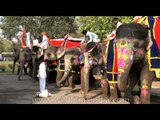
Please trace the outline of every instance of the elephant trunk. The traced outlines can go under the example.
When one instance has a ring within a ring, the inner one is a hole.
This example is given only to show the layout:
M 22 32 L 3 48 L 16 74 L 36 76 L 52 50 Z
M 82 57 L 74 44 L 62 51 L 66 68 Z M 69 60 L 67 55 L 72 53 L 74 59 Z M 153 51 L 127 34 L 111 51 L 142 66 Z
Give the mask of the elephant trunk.
M 118 77 L 118 87 L 121 92 L 125 92 L 127 88 L 128 84 L 128 81 L 127 83 L 129 75 L 131 67 L 133 63 L 133 55 L 129 55 L 128 54 L 127 59 L 119 59 L 118 57 L 118 74 L 119 72 Z M 124 64 L 122 68 L 122 62 Z
M 60 88 L 61 84 L 62 83 L 66 80 L 68 76 L 71 71 L 72 67 L 70 64 L 69 66 L 65 66 L 65 71 L 63 76 L 60 81 L 57 82 L 57 84 Z
M 91 66 L 89 64 L 89 54 L 88 53 L 84 53 L 84 88 L 83 97 L 86 101 L 87 97 L 87 95 L 89 88 L 89 78 L 90 68 Z

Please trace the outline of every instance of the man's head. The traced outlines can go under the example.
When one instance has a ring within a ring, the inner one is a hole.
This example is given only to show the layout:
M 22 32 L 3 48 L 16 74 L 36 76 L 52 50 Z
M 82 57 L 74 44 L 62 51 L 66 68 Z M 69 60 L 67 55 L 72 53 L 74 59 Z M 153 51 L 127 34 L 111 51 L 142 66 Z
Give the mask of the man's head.
M 84 35 L 86 35 L 87 31 L 88 30 L 83 30 L 82 33 Z
M 29 29 L 27 28 L 25 28 L 26 33 L 29 32 Z
M 116 25 L 118 22 L 118 18 L 114 18 L 112 22 Z
M 41 35 L 46 35 L 46 33 L 45 32 L 41 32 Z
M 36 35 L 34 35 L 30 37 L 34 40 L 37 39 Z

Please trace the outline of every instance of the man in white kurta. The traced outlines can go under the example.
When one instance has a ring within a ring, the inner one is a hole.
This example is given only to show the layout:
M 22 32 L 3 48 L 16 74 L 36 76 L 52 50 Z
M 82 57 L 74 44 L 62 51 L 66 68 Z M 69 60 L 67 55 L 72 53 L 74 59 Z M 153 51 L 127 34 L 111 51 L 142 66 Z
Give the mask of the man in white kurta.
M 42 41 L 40 44 L 40 47 L 44 49 L 48 49 L 47 48 L 49 44 L 48 43 L 48 38 L 45 32 L 42 32 L 41 35 L 43 36 Z
M 27 32 L 26 35 L 26 46 L 30 48 L 31 50 L 31 36 L 30 32 Z
M 46 80 L 47 76 L 46 69 L 46 63 L 44 60 L 39 66 L 39 70 L 38 75 L 39 81 L 40 93 L 37 95 L 40 97 L 47 97 L 51 96 L 51 92 L 50 94 L 46 88 Z

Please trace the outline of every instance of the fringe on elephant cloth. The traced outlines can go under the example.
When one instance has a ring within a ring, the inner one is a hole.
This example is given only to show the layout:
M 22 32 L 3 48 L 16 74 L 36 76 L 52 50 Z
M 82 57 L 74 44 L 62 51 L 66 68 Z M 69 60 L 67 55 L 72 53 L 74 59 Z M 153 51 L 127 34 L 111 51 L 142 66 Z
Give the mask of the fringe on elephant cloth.
M 64 57 L 61 57 L 60 60 L 56 61 L 58 60 L 54 61 L 53 62 L 53 63 L 49 65 L 49 67 L 48 71 L 54 71 L 52 70 L 60 71 L 64 71 L 65 67 L 64 62 Z
M 49 71 L 54 71 L 52 70 L 61 71 L 65 71 L 64 57 L 61 57 L 60 60 L 56 61 L 55 61 L 50 65 L 49 66 L 48 72 Z M 74 67 L 73 65 L 71 73 L 72 72 L 76 72 L 77 71 L 77 67 Z
M 151 34 L 152 42 L 153 40 L 153 45 L 152 45 L 150 50 L 148 52 L 148 56 L 149 68 L 151 71 L 155 71 L 156 77 L 159 78 L 160 78 L 160 19 L 154 19 L 153 16 L 148 16 L 148 22 Z
M 107 59 L 107 65 L 106 63 L 107 69 L 107 76 L 109 83 L 117 83 L 118 76 L 118 72 L 117 57 L 117 53 L 116 44 L 114 44 L 114 39 L 110 40 L 109 40 L 106 45 L 106 49 Z

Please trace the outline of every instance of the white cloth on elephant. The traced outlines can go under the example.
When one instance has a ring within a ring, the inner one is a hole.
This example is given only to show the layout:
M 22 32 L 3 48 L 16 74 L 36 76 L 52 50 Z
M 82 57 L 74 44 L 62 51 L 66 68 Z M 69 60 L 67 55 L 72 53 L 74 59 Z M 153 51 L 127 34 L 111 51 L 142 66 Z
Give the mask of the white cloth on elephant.
M 31 36 L 30 32 L 27 32 L 26 35 L 26 46 L 30 48 L 31 48 Z
M 39 78 L 39 82 L 40 92 L 44 91 L 46 87 L 46 80 L 47 76 L 46 71 L 46 67 L 45 62 L 42 62 L 39 66 L 39 71 L 37 77 Z
M 48 45 L 48 38 L 45 34 L 42 39 L 42 42 L 40 43 L 40 47 L 44 49 L 47 49 Z

